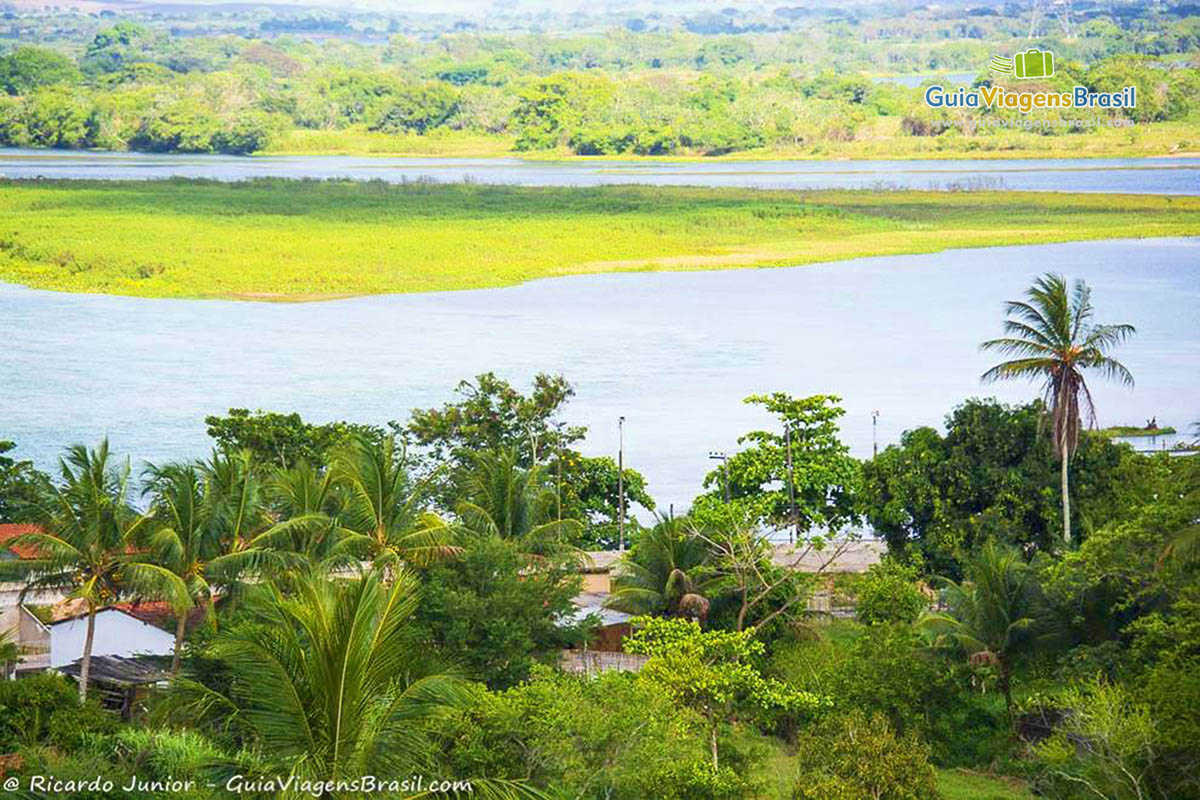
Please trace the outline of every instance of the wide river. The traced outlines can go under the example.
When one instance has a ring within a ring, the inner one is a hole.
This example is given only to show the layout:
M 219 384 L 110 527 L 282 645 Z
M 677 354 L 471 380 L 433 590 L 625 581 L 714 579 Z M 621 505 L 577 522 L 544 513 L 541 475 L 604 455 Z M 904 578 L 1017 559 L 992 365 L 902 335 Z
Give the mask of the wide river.
M 203 454 L 208 446 L 202 418 L 231 407 L 295 410 L 314 420 L 344 419 L 379 423 L 448 399 L 458 380 L 491 369 L 523 386 L 536 371 L 563 372 L 579 389 L 565 419 L 590 426 L 585 452 L 616 454 L 618 416 L 625 415 L 626 462 L 644 472 L 659 503 L 684 507 L 697 492 L 711 450 L 734 450 L 739 434 L 771 422 L 740 401 L 750 393 L 836 393 L 845 399 L 844 437 L 859 457 L 872 452 L 872 410 L 879 410 L 878 439 L 881 448 L 915 425 L 938 425 L 952 406 L 967 397 L 993 395 L 1015 402 L 1036 396 L 1037 386 L 980 386 L 979 376 L 995 357 L 978 351 L 979 342 L 1000 333 L 1003 300 L 1018 297 L 1032 277 L 1050 268 L 1091 283 L 1100 322 L 1132 322 L 1139 331 L 1118 353 L 1138 380 L 1133 391 L 1092 378 L 1100 424 L 1157 422 L 1185 428 L 1200 417 L 1200 239 L 1158 239 L 953 251 L 930 255 L 872 258 L 808 267 L 718 272 L 613 274 L 545 280 L 505 289 L 360 298 L 313 304 L 167 300 L 53 293 L 0 284 L 0 436 L 20 443 L 16 454 L 48 467 L 64 445 L 109 436 L 116 451 L 152 461 Z
M 420 180 L 463 181 L 539 186 L 588 186 L 623 183 L 720 186 L 792 189 L 843 188 L 999 188 L 1012 190 L 1200 194 L 1200 157 L 1103 159 L 828 161 L 728 161 L 680 162 L 584 160 L 562 161 L 503 158 L 426 158 L 179 155 L 0 149 L 0 178 L 154 179 L 176 176 L 231 180 L 265 177 L 378 179 L 395 182 Z

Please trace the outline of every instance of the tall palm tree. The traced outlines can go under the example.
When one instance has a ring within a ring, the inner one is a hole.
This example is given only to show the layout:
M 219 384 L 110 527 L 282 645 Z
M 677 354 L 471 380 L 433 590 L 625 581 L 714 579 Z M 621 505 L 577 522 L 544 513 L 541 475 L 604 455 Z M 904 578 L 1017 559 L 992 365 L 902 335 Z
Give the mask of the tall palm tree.
M 81 445 L 72 446 L 60 460 L 60 476 L 45 505 L 33 510 L 32 519 L 41 530 L 16 537 L 11 545 L 31 548 L 35 558 L 0 562 L 0 579 L 25 579 L 25 592 L 34 589 L 56 589 L 68 592 L 68 596 L 85 602 L 87 623 L 80 670 L 79 695 L 82 702 L 87 695 L 97 611 L 117 599 L 128 589 L 167 579 L 168 572 L 155 564 L 143 563 L 135 545 L 136 537 L 145 520 L 128 503 L 130 467 L 127 459 L 123 464 L 114 464 L 106 439 L 93 451 Z
M 454 531 L 445 521 L 426 509 L 427 488 L 411 479 L 394 437 L 386 437 L 377 443 L 359 437 L 334 452 L 330 467 L 334 484 L 343 494 L 344 506 L 340 512 L 339 549 L 366 557 L 389 574 L 405 563 L 422 566 L 456 555 L 461 549 L 454 544 Z
M 605 606 L 632 614 L 663 614 L 669 616 L 705 617 L 710 606 L 708 590 L 713 578 L 704 572 L 710 560 L 710 547 L 701 537 L 693 535 L 684 519 L 669 518 L 660 520 L 654 527 L 642 534 L 637 543 L 618 563 L 612 592 Z
M 1011 680 L 1014 663 L 1017 658 L 1045 643 L 1050 636 L 1034 571 L 1015 548 L 998 545 L 991 539 L 975 552 L 965 567 L 965 578 L 961 583 L 945 579 L 948 612 L 925 612 L 915 625 L 931 637 L 934 646 L 958 648 L 965 653 L 972 666 L 994 668 L 1011 717 L 1013 707 Z
M 170 601 L 177 621 L 171 675 L 178 675 L 189 612 L 194 608 L 209 605 L 217 587 L 230 584 L 242 574 L 257 565 L 260 553 L 256 549 L 241 547 L 220 525 L 229 518 L 222 514 L 226 499 L 207 477 L 203 465 L 191 463 L 174 463 L 159 467 L 151 465 L 145 471 L 146 487 L 143 493 L 151 498 L 149 525 L 144 527 L 141 543 L 154 564 L 163 570 L 143 574 L 140 564 L 128 568 L 140 576 L 141 594 Z
M 1135 381 L 1127 368 L 1107 353 L 1136 331 L 1128 324 L 1109 325 L 1094 323 L 1090 289 L 1083 281 L 1077 281 L 1070 287 L 1061 275 L 1047 274 L 1036 279 L 1023 301 L 1011 301 L 1006 304 L 1005 336 L 984 342 L 980 348 L 1014 357 L 987 370 L 981 377 L 984 382 L 1015 378 L 1042 380 L 1044 398 L 1051 424 L 1055 457 L 1060 461 L 1060 472 L 1063 536 L 1068 547 L 1071 541 L 1069 482 L 1069 462 L 1078 444 L 1082 409 L 1089 422 L 1094 424 L 1095 410 L 1084 376 L 1084 370 L 1093 370 L 1102 376 L 1132 386 Z
M 518 543 L 527 553 L 541 555 L 563 550 L 580 531 L 581 523 L 577 520 L 560 518 L 557 510 L 558 498 L 554 488 L 548 484 L 540 466 L 522 467 L 518 452 L 514 449 L 471 453 L 469 469 L 462 474 L 459 481 L 462 500 L 458 504 L 456 510 L 466 529 L 476 534 L 497 536 Z

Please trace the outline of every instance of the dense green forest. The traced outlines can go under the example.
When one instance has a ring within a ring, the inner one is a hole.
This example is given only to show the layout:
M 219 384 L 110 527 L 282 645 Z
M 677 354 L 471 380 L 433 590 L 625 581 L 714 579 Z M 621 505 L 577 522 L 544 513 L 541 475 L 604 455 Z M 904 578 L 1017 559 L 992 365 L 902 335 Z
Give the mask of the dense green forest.
M 896 798 L 1170 798 L 1200 798 L 1200 561 L 1200 458 L 1185 453 L 1144 455 L 1084 426 L 1079 400 L 1086 378 L 1130 378 L 1115 351 L 1133 328 L 1096 322 L 1088 288 L 1048 274 L 1010 306 L 1002 338 L 983 344 L 1001 359 L 985 378 L 1051 377 L 1044 397 L 1021 406 L 971 398 L 950 410 L 941 428 L 919 427 L 865 461 L 853 458 L 839 436 L 840 398 L 773 393 L 746 398 L 763 411 L 763 426 L 706 479 L 686 516 L 655 515 L 651 489 L 636 470 L 578 452 L 587 429 L 563 422 L 574 390 L 564 378 L 541 374 L 525 392 L 492 373 L 464 382 L 449 401 L 385 425 L 307 422 L 297 415 L 235 409 L 206 419 L 212 455 L 133 470 L 107 445 L 68 448 L 54 476 L 8 454 L 0 457 L 0 521 L 34 521 L 41 530 L 12 540 L 34 555 L 0 562 L 0 577 L 67 589 L 93 610 L 116 599 L 165 602 L 178 618 L 173 676 L 128 726 L 53 673 L 0 684 L 0 770 L 23 780 L 33 774 L 88 778 L 196 781 L 183 797 L 220 797 L 238 776 L 294 776 L 310 789 L 249 788 L 247 796 L 355 796 L 343 783 L 364 775 L 470 780 L 478 796 L 576 798 Z M 620 559 L 608 607 L 637 615 L 624 651 L 645 660 L 640 670 L 579 677 L 553 668 L 561 649 L 587 641 L 599 619 L 573 612 L 586 550 L 615 547 L 619 521 L 632 546 Z M 887 541 L 887 557 L 864 574 L 829 576 L 791 570 L 765 536 L 795 536 L 801 550 L 831 548 L 865 524 Z M 854 618 L 832 619 L 808 611 L 807 599 L 824 590 L 856 606 Z M 134 797 L 138 792 L 101 788 L 75 797 Z M 385 796 L 418 796 L 399 786 Z
M 591 28 L 526 22 L 526 28 L 445 24 L 438 31 L 404 19 L 382 25 L 356 18 L 212 14 L 200 29 L 168 18 L 9 13 L 0 25 L 0 145 L 239 154 L 267 151 L 574 154 L 579 155 L 716 155 L 751 152 L 882 154 L 872 142 L 884 141 L 896 153 L 938 148 L 959 151 L 1079 149 L 1061 142 L 1068 129 L 1048 128 L 1032 135 L 982 122 L 979 113 L 935 111 L 925 106 L 920 89 L 873 79 L 876 74 L 966 72 L 989 84 L 998 78 L 986 71 L 989 57 L 1038 45 L 1057 52 L 1058 70 L 1049 81 L 1018 81 L 1013 89 L 1138 88 L 1137 108 L 1103 113 L 1161 133 L 1148 147 L 1156 153 L 1195 149 L 1196 98 L 1200 95 L 1195 59 L 1200 43 L 1200 18 L 1181 5 L 1150 13 L 1120 4 L 1094 7 L 1068 28 L 1047 20 L 1031 40 L 1023 17 L 952 6 L 941 10 L 872 8 L 855 12 L 774 13 L 771 25 L 721 13 L 707 24 L 691 17 L 594 21 Z M 1025 119 L 1016 112 L 987 111 L 1012 123 Z M 1069 118 L 1097 117 L 1095 110 L 1071 112 Z

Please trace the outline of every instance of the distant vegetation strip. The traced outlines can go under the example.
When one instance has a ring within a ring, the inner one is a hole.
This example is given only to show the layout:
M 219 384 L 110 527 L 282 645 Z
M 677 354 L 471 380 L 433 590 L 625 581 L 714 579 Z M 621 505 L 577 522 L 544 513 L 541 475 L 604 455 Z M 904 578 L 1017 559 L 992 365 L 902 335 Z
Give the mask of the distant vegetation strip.
M 1200 197 L 999 192 L 835 191 L 810 192 L 627 186 L 555 188 L 268 179 L 237 183 L 179 180 L 155 182 L 11 181 L 0 183 L 0 280 L 53 290 L 161 297 L 231 297 L 247 299 L 309 300 L 361 294 L 471 289 L 511 285 L 538 278 L 587 273 L 799 265 L 868 256 L 922 253 L 957 248 L 1116 238 L 1200 235 Z
M 778 142 L 713 156 L 676 150 L 669 153 L 646 154 L 626 150 L 602 154 L 578 155 L 567 149 L 517 150 L 513 136 L 475 134 L 451 131 L 423 135 L 382 133 L 360 125 L 337 130 L 292 129 L 276 136 L 262 153 L 273 155 L 328 155 L 424 157 L 515 157 L 531 160 L 636 160 L 659 161 L 823 160 L 841 159 L 872 160 L 968 158 L 973 159 L 1118 158 L 1193 156 L 1200 154 L 1200 140 L 1196 140 L 1197 122 L 1184 121 L 1152 122 L 1126 128 L 1099 127 L 1077 135 L 1048 135 L 1040 129 L 990 130 L 979 135 L 918 136 L 907 134 L 899 117 L 880 116 L 864 122 L 855 139 L 786 144 Z
M 1152 437 L 1166 435 L 1172 435 L 1177 432 L 1175 428 L 1170 426 L 1150 428 L 1137 426 L 1112 426 L 1103 429 L 1099 432 L 1105 435 L 1113 437 Z

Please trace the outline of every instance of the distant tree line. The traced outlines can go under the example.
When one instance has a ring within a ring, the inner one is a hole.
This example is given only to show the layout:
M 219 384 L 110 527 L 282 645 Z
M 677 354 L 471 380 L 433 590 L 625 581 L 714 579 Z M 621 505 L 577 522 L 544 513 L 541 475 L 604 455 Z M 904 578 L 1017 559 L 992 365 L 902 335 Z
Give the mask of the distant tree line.
M 262 151 L 291 130 L 363 130 L 410 137 L 453 132 L 505 138 L 521 151 L 558 150 L 584 155 L 689 153 L 713 155 L 759 148 L 797 148 L 856 140 L 878 116 L 903 119 L 907 135 L 938 135 L 958 120 L 926 107 L 919 90 L 871 81 L 860 69 L 980 70 L 992 47 L 982 42 L 963 46 L 957 56 L 878 66 L 844 55 L 836 28 L 820 44 L 822 55 L 812 56 L 807 40 L 742 35 L 630 34 L 573 39 L 526 36 L 449 35 L 430 43 L 397 35 L 387 47 L 223 37 L 175 38 L 160 30 L 123 20 L 98 31 L 78 52 L 22 44 L 0 57 L 0 146 L 14 146 L 243 154 Z M 1139 108 L 1124 113 L 1139 122 L 1186 119 L 1194 112 L 1200 89 L 1196 72 L 1159 55 L 1133 54 L 1146 49 L 1122 38 L 1121 45 L 1077 54 L 1092 66 L 1071 59 L 1072 48 L 1058 49 L 1060 67 L 1051 88 L 1077 84 L 1104 91 L 1136 84 Z M 1187 27 L 1173 42 L 1171 53 L 1195 52 L 1195 35 Z M 1102 41 L 1118 35 L 1105 29 L 1097 34 Z

